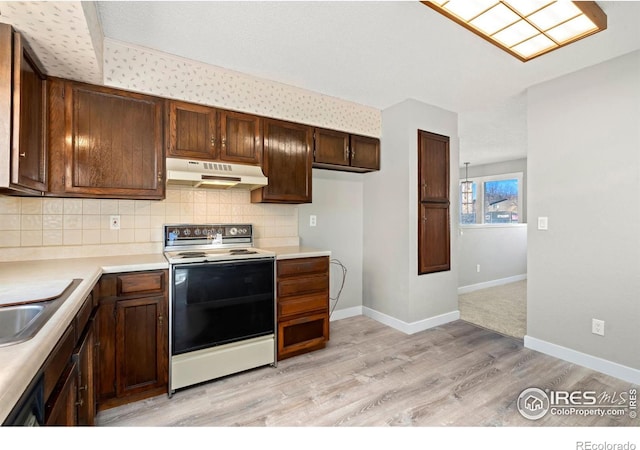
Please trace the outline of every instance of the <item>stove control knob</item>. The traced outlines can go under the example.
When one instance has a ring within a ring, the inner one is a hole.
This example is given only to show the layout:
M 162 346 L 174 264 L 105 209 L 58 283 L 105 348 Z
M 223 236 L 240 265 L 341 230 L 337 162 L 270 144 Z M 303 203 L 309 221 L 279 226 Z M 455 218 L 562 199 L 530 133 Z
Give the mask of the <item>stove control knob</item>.
M 237 235 L 238 231 L 238 229 L 234 227 L 233 227 L 229 229 L 229 234 L 233 236 Z
M 180 231 L 179 229 L 175 229 L 171 232 L 175 234 L 175 236 L 180 236 Z
M 188 228 L 184 230 L 184 234 L 185 236 L 189 236 L 191 233 L 190 228 L 189 230 Z
M 194 232 L 195 235 L 198 236 L 201 234 L 201 230 L 197 228 L 196 228 Z
M 224 234 L 224 230 L 221 228 L 220 227 L 217 231 L 217 234 L 222 235 Z

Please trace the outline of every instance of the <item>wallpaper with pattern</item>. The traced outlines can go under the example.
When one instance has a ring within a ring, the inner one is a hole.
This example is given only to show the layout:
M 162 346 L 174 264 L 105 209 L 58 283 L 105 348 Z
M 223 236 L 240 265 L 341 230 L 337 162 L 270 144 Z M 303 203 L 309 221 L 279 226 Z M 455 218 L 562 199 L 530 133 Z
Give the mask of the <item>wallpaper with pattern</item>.
M 104 45 L 104 76 L 106 85 L 171 98 L 280 119 L 370 136 L 379 137 L 381 132 L 381 112 L 377 109 L 276 82 L 259 78 L 141 47 L 105 38 Z
M 44 67 L 45 72 L 49 75 L 99 84 L 103 82 L 102 69 L 101 48 L 94 48 L 92 33 L 98 43 L 103 38 L 94 8 L 86 7 L 87 17 L 81 2 L 25 2 L 3 1 L 0 4 L 0 22 L 11 24 L 22 34 Z M 95 28 L 90 31 L 90 26 Z

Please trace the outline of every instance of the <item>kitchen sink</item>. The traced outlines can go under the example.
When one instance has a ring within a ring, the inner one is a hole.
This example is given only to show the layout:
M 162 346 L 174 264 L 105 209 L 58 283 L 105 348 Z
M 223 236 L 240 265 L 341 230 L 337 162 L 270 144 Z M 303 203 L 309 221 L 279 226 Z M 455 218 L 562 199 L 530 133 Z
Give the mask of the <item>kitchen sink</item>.
M 67 289 L 58 297 L 51 300 L 34 303 L 20 305 L 0 307 L 0 347 L 21 343 L 34 337 L 53 315 L 80 283 L 82 279 L 74 279 Z

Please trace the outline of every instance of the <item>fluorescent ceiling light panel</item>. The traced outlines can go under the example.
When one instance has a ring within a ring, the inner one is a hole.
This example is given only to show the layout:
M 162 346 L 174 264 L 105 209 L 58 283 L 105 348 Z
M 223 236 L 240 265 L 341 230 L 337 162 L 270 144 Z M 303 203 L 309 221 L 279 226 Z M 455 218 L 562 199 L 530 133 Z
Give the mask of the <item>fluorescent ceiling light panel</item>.
M 555 42 L 562 43 L 570 39 L 576 35 L 581 35 L 597 28 L 595 24 L 590 19 L 583 15 L 581 15 L 573 19 L 549 30 L 545 33 L 550 36 Z
M 502 2 L 512 7 L 511 8 L 522 16 L 526 17 L 526 16 L 535 12 L 539 10 L 553 2 L 553 0 L 510 0 Z M 445 2 L 440 2 L 441 4 Z
M 512 25 L 493 35 L 492 37 L 507 47 L 511 47 L 532 37 L 540 33 L 538 30 L 530 24 L 524 20 L 520 20 L 520 21 Z
M 537 54 L 543 51 L 548 50 L 554 47 L 557 47 L 557 44 L 543 34 L 540 34 L 515 46 L 511 48 L 514 51 L 523 57 L 527 58 Z
M 426 5 L 523 61 L 527 61 L 550 51 L 566 45 L 607 28 L 607 17 L 595 1 L 539 0 L 439 0 L 421 2 Z
M 491 35 L 518 21 L 519 16 L 505 5 L 500 3 L 471 21 L 470 24 L 485 33 Z
M 547 30 L 564 22 L 576 17 L 582 13 L 581 10 L 576 7 L 573 2 L 565 1 L 558 1 L 527 17 L 528 21 L 541 30 Z
M 444 5 L 444 8 L 448 11 L 454 14 L 464 20 L 467 21 L 471 20 L 477 16 L 498 3 L 498 0 L 451 0 Z

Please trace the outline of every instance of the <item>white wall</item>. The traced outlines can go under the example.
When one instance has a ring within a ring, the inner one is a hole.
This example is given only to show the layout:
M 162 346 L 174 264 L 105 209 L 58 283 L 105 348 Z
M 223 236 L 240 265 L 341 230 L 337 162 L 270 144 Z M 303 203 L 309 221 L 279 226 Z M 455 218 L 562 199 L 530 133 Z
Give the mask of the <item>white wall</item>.
M 413 100 L 408 100 L 383 111 L 381 170 L 364 180 L 364 224 L 363 303 L 366 308 L 389 319 L 389 324 L 408 325 L 404 329 L 416 330 L 414 324 L 434 324 L 428 321 L 444 314 L 457 313 L 457 266 L 458 262 L 457 221 L 451 219 L 451 271 L 418 276 L 417 249 L 418 203 L 417 160 L 417 130 L 421 129 L 450 137 L 450 176 L 451 218 L 457 217 L 458 211 L 457 189 L 458 181 L 458 157 L 457 114 Z
M 640 381 L 640 353 L 637 348 L 640 334 L 640 51 L 632 53 L 530 88 L 528 94 L 528 138 L 529 218 L 532 223 L 541 215 L 549 218 L 549 230 L 543 232 L 532 225 L 528 230 L 528 341 L 562 349 L 591 361 L 606 361 L 635 369 L 636 382 Z M 591 318 L 605 320 L 605 337 L 591 334 Z
M 462 292 L 526 278 L 527 269 L 527 224 L 502 226 L 497 225 L 483 226 L 460 227 L 459 246 L 460 250 L 459 261 L 459 286 Z M 476 271 L 479 263 L 480 271 Z
M 362 305 L 363 190 L 363 180 L 371 174 L 359 174 L 317 169 L 313 169 L 313 203 L 298 206 L 300 245 L 308 246 L 331 251 L 331 259 L 338 259 L 347 269 L 345 283 L 337 304 L 332 301 L 330 306 L 333 310 L 332 319 L 341 315 L 351 308 L 355 308 L 359 313 Z M 332 264 L 330 274 L 330 297 L 336 299 L 342 279 L 342 270 L 336 264 Z M 317 221 L 316 227 L 310 227 L 309 218 L 311 214 L 316 215 Z

